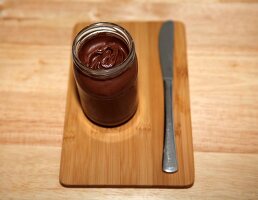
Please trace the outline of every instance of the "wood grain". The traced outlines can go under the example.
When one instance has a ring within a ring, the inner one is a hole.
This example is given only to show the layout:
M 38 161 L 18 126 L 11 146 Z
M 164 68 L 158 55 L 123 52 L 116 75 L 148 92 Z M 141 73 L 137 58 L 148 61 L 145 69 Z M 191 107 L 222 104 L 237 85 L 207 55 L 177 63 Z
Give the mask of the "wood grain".
M 111 186 L 119 187 L 123 186 L 130 187 L 169 187 L 173 186 L 180 187 L 191 186 L 194 181 L 194 169 L 192 136 L 189 95 L 188 74 L 186 55 L 185 32 L 183 24 L 178 22 L 174 22 L 174 65 L 173 94 L 174 121 L 178 163 L 179 172 L 172 174 L 162 172 L 162 159 L 164 131 L 164 102 L 163 81 L 161 73 L 161 68 L 159 60 L 158 41 L 159 33 L 162 22 L 122 22 L 118 24 L 127 29 L 132 36 L 135 43 L 138 60 L 138 85 L 139 103 L 137 111 L 133 118 L 128 122 L 121 126 L 113 128 L 104 128 L 93 124 L 86 118 L 81 108 L 76 90 L 76 86 L 71 65 L 70 76 L 68 86 L 67 101 L 60 171 L 60 182 L 66 186 Z M 82 23 L 75 26 L 74 32 L 74 36 L 83 28 L 90 24 L 88 23 Z
M 123 1 L 113 0 L 106 3 L 102 0 L 95 1 L 87 0 L 73 0 L 21 1 L 1 0 L 0 5 L 0 169 L 0 199 L 82 199 L 189 199 L 257 199 L 258 165 L 257 157 L 258 149 L 258 89 L 258 4 L 254 1 L 232 0 L 214 0 L 206 1 L 202 4 L 183 4 L 176 1 L 159 0 Z M 118 19 L 123 21 L 142 20 L 162 20 L 171 19 L 183 21 L 186 27 L 192 123 L 195 158 L 196 179 L 193 187 L 186 190 L 143 189 L 67 189 L 60 186 L 58 180 L 61 148 L 70 57 L 70 47 L 72 28 L 77 21 L 113 21 Z
M 110 200 L 117 199 L 123 199 L 138 200 L 139 198 L 154 199 L 185 199 L 189 198 L 196 199 L 256 199 L 258 193 L 256 184 L 258 179 L 257 165 L 258 161 L 257 155 L 251 154 L 212 153 L 202 152 L 195 152 L 196 180 L 194 186 L 188 189 L 134 189 L 132 188 L 128 189 L 124 188 L 120 189 L 108 188 L 65 188 L 60 186 L 58 177 L 59 175 L 59 164 L 61 151 L 60 147 L 43 146 L 11 145 L 0 145 L 0 159 L 5 161 L 0 165 L 1 183 L 1 187 L 0 194 L 3 199 L 67 199 L 80 199 L 84 198 L 96 200 L 99 199 L 106 199 Z

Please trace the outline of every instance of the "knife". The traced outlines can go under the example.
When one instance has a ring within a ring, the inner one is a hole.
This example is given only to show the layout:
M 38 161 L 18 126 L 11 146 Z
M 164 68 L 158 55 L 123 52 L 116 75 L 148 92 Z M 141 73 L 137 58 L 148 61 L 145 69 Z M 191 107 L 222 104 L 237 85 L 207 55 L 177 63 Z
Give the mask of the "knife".
M 165 128 L 163 156 L 163 162 L 162 167 L 164 172 L 172 173 L 178 170 L 176 154 L 174 130 L 173 121 L 173 114 L 172 97 L 173 91 L 172 93 L 173 77 L 173 60 L 174 30 L 173 21 L 168 21 L 163 23 L 159 35 L 159 47 L 160 61 L 162 69 L 163 80 L 164 84 L 164 90 L 165 112 L 165 122 L 164 126 Z

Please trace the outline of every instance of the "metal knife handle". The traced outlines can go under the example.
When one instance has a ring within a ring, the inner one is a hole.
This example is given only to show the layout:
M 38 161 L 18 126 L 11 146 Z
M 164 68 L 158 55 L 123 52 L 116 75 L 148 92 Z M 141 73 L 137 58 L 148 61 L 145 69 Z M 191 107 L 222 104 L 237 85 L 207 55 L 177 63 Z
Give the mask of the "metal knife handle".
M 165 103 L 165 132 L 163 156 L 163 171 L 171 173 L 176 172 L 178 168 L 177 163 L 176 153 L 175 142 L 174 129 L 173 124 L 172 95 L 172 82 L 169 78 L 168 80 L 164 80 Z

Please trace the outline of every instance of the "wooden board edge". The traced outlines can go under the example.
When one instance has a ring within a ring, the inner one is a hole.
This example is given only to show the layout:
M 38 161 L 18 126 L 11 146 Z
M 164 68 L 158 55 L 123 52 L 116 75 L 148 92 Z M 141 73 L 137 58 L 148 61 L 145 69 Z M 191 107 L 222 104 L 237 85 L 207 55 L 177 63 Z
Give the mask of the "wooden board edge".
M 71 82 L 73 81 L 73 77 L 72 62 L 72 58 L 70 58 L 68 73 L 68 78 L 67 85 L 66 96 L 65 113 L 64 119 L 63 132 L 61 148 L 61 157 L 60 161 L 59 178 L 59 182 L 61 185 L 66 187 L 70 185 L 64 180 L 63 174 L 65 173 L 62 173 L 63 167 L 63 159 L 64 154 L 63 152 L 65 148 L 64 147 L 64 140 L 66 132 L 66 127 L 68 123 L 67 124 L 69 112 L 70 97 L 72 90 Z
M 191 160 L 189 161 L 189 165 L 188 169 L 192 170 L 188 172 L 190 175 L 190 179 L 186 181 L 185 181 L 184 185 L 185 187 L 189 187 L 193 186 L 195 179 L 195 178 L 194 157 L 192 131 L 191 109 L 190 102 L 189 78 L 188 69 L 187 56 L 186 29 L 184 23 L 180 21 L 173 21 L 174 23 L 174 42 L 175 40 L 174 50 L 175 52 L 179 52 L 180 57 L 184 59 L 177 60 L 179 59 L 174 59 L 174 66 L 179 64 L 182 65 L 186 66 L 187 72 L 186 84 L 186 88 L 188 92 L 188 97 L 186 100 L 189 106 L 189 122 L 190 132 L 185 134 L 188 134 L 188 145 L 186 145 L 188 149 L 188 152 L 192 152 L 191 155 L 188 155 Z M 185 54 L 186 55 L 181 55 L 181 54 Z

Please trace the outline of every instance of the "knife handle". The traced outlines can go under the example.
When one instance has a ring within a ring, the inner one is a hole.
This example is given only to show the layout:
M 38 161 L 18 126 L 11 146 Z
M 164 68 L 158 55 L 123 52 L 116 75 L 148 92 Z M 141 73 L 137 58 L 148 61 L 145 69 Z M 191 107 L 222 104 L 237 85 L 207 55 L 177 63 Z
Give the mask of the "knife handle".
M 169 80 L 164 80 L 164 84 L 165 102 L 165 136 L 164 140 L 163 159 L 163 171 L 166 172 L 171 173 L 176 172 L 178 168 L 177 163 L 176 152 L 175 143 L 175 139 L 173 123 L 173 115 L 172 96 L 172 80 L 168 79 Z

